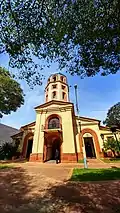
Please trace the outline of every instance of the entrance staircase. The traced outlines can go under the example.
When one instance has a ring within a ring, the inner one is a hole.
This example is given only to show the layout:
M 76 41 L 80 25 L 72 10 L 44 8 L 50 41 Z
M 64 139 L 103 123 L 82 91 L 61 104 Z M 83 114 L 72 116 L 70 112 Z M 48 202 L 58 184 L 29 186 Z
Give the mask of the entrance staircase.
M 45 162 L 48 164 L 55 164 L 56 162 L 56 160 L 49 160 Z
M 96 164 L 101 163 L 103 162 L 99 159 L 93 158 L 87 158 L 87 162 L 90 163 L 98 163 Z
M 104 168 L 108 167 L 107 164 L 102 161 L 103 160 L 98 159 L 88 158 L 87 161 L 88 167 L 93 168 Z

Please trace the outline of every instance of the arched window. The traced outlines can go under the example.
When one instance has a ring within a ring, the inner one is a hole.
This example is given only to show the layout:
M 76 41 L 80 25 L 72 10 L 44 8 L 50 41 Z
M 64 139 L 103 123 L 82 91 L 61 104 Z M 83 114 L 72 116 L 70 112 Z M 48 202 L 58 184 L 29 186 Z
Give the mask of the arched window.
M 61 81 L 65 81 L 64 80 L 63 76 L 60 77 Z
M 61 85 L 62 90 L 65 90 L 67 88 L 63 85 Z
M 65 100 L 66 100 L 66 93 L 63 92 L 62 95 L 62 99 Z
M 48 95 L 46 95 L 46 103 L 48 100 Z
M 56 79 L 56 76 L 53 76 L 53 80 L 55 83 Z
M 48 122 L 48 129 L 55 129 L 60 128 L 60 122 L 58 117 L 53 117 L 55 118 L 50 118 Z
M 57 98 L 56 91 L 53 91 L 52 94 L 52 98 L 55 99 Z

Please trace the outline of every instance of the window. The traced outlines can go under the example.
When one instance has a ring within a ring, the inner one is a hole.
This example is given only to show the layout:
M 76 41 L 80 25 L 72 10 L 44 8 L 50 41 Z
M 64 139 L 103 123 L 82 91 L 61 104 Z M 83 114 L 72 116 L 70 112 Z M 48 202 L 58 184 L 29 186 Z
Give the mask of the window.
M 62 82 L 64 78 L 63 77 L 62 75 L 60 79 L 61 79 L 61 80 Z
M 47 91 L 49 91 L 49 88 L 47 88 Z
M 66 78 L 64 78 L 64 82 L 66 83 Z
M 46 95 L 46 103 L 48 100 L 48 95 Z
M 62 75 L 60 78 L 61 81 L 64 81 L 64 79 Z
M 55 85 L 52 85 L 52 89 L 53 89 L 57 88 L 57 84 L 53 84 Z
M 56 76 L 53 76 L 53 80 L 55 83 L 56 79 Z
M 62 95 L 62 99 L 65 100 L 66 95 L 63 91 Z
M 61 86 L 63 90 L 65 90 L 65 86 L 63 85 Z
M 59 119 L 60 118 L 57 117 L 49 119 L 48 124 L 48 129 L 53 129 L 60 128 L 60 124 Z
M 56 92 L 55 90 L 52 94 L 52 98 L 55 99 L 56 97 Z
M 49 77 L 48 82 L 50 82 L 50 78 Z

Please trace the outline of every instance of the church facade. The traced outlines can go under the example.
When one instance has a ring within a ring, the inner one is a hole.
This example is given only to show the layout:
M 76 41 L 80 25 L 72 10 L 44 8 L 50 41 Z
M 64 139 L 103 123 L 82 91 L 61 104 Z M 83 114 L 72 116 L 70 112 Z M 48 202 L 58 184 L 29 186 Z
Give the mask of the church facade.
M 45 162 L 55 159 L 55 153 L 56 149 L 59 150 L 59 154 L 60 162 L 76 162 L 83 158 L 83 153 L 85 149 L 86 158 L 100 158 L 104 157 L 103 142 L 108 138 L 115 137 L 111 131 L 108 127 L 101 126 L 100 121 L 96 119 L 78 116 L 75 115 L 74 104 L 70 102 L 69 97 L 69 89 L 66 76 L 60 73 L 55 74 L 50 76 L 47 82 L 45 90 L 45 103 L 35 107 L 36 115 L 36 121 L 21 127 L 19 133 L 12 136 L 13 140 L 19 137 L 20 141 L 21 155 L 24 158 L 29 159 L 29 161 L 36 161 Z M 117 133 L 117 137 L 119 137 L 119 133 Z

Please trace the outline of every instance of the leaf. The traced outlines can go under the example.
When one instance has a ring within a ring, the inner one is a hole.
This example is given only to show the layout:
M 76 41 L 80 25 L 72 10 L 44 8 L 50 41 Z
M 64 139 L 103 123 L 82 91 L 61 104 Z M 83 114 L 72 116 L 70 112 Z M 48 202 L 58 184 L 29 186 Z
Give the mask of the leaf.
M 2 117 L 4 113 L 5 114 L 10 114 L 12 110 L 13 111 L 16 111 L 24 102 L 24 95 L 22 90 L 20 86 L 11 76 L 9 72 L 5 69 L 1 67 L 0 68 L 0 117 Z

